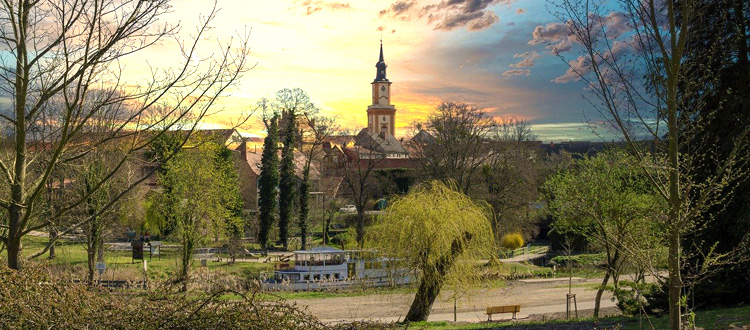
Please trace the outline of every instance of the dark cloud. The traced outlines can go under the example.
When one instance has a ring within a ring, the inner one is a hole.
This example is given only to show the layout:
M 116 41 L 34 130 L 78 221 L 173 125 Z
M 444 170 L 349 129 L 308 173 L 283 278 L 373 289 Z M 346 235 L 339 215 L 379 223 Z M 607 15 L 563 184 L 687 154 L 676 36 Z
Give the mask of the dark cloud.
M 420 7 L 417 0 L 398 0 L 390 5 L 388 8 L 380 11 L 380 16 L 386 16 L 406 21 L 410 20 L 414 17 L 426 20 L 428 24 L 434 24 L 434 30 L 452 30 L 456 28 L 464 27 L 468 30 L 475 31 L 484 29 L 499 21 L 498 16 L 488 8 L 491 5 L 512 3 L 515 0 L 443 0 L 439 3 L 427 4 Z
M 532 33 L 532 40 L 528 41 L 529 45 L 546 44 L 546 48 L 556 55 L 572 50 L 574 44 L 578 42 L 575 35 L 572 32 L 572 21 L 564 23 L 557 22 L 548 24 L 544 26 L 540 25 L 536 27 Z M 606 33 L 606 37 L 611 40 L 616 39 L 633 30 L 630 24 L 630 17 L 625 13 L 613 11 L 604 16 L 593 14 L 589 14 L 588 21 L 591 22 L 592 28 L 590 33 L 595 36 L 601 34 Z

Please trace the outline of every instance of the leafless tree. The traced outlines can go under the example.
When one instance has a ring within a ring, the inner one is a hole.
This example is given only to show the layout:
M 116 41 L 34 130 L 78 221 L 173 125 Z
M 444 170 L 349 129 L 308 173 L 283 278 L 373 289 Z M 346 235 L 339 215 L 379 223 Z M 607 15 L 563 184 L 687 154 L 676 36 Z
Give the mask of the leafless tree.
M 463 193 L 468 194 L 484 163 L 494 154 L 487 144 L 497 124 L 495 120 L 486 112 L 472 104 L 445 102 L 439 105 L 434 113 L 420 126 L 429 134 L 430 138 L 422 140 L 412 140 L 416 158 L 420 159 L 425 175 L 432 179 L 436 179 L 445 181 L 454 180 Z
M 179 27 L 158 22 L 170 9 L 168 0 L 52 0 L 48 1 L 3 1 L 0 5 L 0 43 L 9 55 L 5 57 L 0 77 L 4 82 L 0 87 L 11 100 L 11 106 L 0 114 L 7 137 L 13 141 L 0 155 L 0 172 L 3 194 L 0 205 L 8 213 L 1 226 L 8 231 L 1 238 L 8 250 L 8 267 L 20 269 L 21 238 L 30 232 L 48 226 L 51 222 L 38 216 L 41 199 L 46 184 L 57 167 L 87 156 L 96 150 L 122 149 L 113 165 L 107 169 L 98 182 L 91 182 L 89 194 L 67 202 L 57 210 L 58 218 L 85 203 L 86 199 L 101 189 L 128 163 L 138 158 L 151 142 L 184 118 L 192 116 L 190 131 L 205 116 L 221 94 L 248 70 L 248 34 L 240 34 L 237 39 L 218 43 L 218 52 L 209 58 L 200 58 L 197 52 L 200 40 L 207 38 L 211 22 L 216 16 L 216 8 L 203 17 L 191 40 L 184 40 L 178 37 Z M 128 67 L 123 64 L 132 54 L 162 43 L 177 45 L 181 56 L 175 67 L 162 69 L 151 68 L 150 77 L 137 81 L 127 81 Z M 96 126 L 106 107 L 122 103 L 123 109 L 105 134 L 89 134 L 89 127 Z M 105 203 L 98 213 L 106 211 L 121 197 L 153 173 L 144 173 L 128 187 Z M 154 121 L 148 121 L 150 111 L 167 108 L 167 115 Z M 100 214 L 95 214 L 69 227 L 69 231 L 79 227 Z
M 379 152 L 375 151 L 378 145 L 376 140 L 369 140 L 364 144 L 359 144 L 351 148 L 343 150 L 347 155 L 348 160 L 344 162 L 343 167 L 339 169 L 339 174 L 342 178 L 342 183 L 346 191 L 350 196 L 357 210 L 357 223 L 356 225 L 357 241 L 362 248 L 365 234 L 365 209 L 368 202 L 375 192 L 379 190 L 379 185 L 375 177 L 375 171 L 385 160 L 387 155 Z
M 322 144 L 339 131 L 339 127 L 335 122 L 335 118 L 317 115 L 315 112 L 308 111 L 303 113 L 300 119 L 302 123 L 299 124 L 300 145 L 299 150 L 305 153 L 305 162 L 303 165 L 303 177 L 300 186 L 298 222 L 301 233 L 301 248 L 306 250 L 307 242 L 307 220 L 309 209 L 310 171 L 313 161 L 320 158 L 323 152 L 322 148 Z
M 476 185 L 481 192 L 477 196 L 482 196 L 493 208 L 494 216 L 494 229 L 498 240 L 505 233 L 513 231 L 522 233 L 526 239 L 533 237 L 538 233 L 538 228 L 533 221 L 536 215 L 532 207 L 539 197 L 539 190 L 543 177 L 540 160 L 540 145 L 535 136 L 528 121 L 516 118 L 500 118 L 488 141 L 492 150 L 491 155 L 481 166 L 481 184 Z

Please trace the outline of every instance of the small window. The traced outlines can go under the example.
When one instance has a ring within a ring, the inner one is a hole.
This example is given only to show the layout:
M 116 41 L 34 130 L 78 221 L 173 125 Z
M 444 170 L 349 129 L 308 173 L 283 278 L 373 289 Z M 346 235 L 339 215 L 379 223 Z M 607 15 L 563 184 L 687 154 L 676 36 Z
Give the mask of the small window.
M 319 281 L 320 279 L 320 274 L 316 274 L 313 276 L 313 280 L 315 281 Z
M 309 275 L 304 275 L 303 278 L 303 280 L 308 281 L 309 279 Z

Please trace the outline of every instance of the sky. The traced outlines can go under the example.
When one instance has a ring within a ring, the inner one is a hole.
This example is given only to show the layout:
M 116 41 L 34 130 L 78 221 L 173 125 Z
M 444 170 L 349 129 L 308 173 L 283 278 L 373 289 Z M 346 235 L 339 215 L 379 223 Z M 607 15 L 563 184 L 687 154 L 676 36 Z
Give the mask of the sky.
M 281 1 L 255 0 L 218 0 L 219 11 L 199 51 L 198 56 L 212 56 L 218 41 L 224 42 L 244 31 L 250 31 L 250 63 L 254 66 L 218 105 L 222 111 L 208 117 L 206 127 L 220 127 L 235 120 L 240 113 L 249 109 L 262 97 L 271 97 L 277 89 L 299 87 L 307 92 L 323 114 L 336 117 L 341 127 L 354 131 L 366 126 L 366 109 L 371 100 L 371 88 L 382 35 L 385 60 L 388 66 L 388 77 L 392 84 L 392 103 L 396 105 L 397 136 L 407 135 L 415 122 L 423 121 L 442 100 L 473 103 L 483 107 L 495 117 L 515 117 L 530 121 L 539 140 L 545 141 L 613 139 L 613 135 L 601 125 L 593 133 L 588 122 L 599 122 L 600 115 L 584 96 L 589 95 L 583 84 L 568 74 L 568 60 L 576 60 L 572 54 L 563 59 L 553 54 L 549 43 L 542 42 L 539 33 L 543 31 L 558 50 L 570 49 L 570 41 L 560 29 L 559 21 L 550 14 L 546 0 L 303 0 Z M 163 18 L 163 22 L 180 23 L 182 36 L 186 38 L 195 31 L 200 13 L 209 13 L 214 3 L 204 0 L 177 0 L 172 2 L 173 11 Z M 142 52 L 137 59 L 155 67 L 169 62 L 179 52 L 164 46 Z M 261 123 L 256 123 L 246 132 L 263 135 Z

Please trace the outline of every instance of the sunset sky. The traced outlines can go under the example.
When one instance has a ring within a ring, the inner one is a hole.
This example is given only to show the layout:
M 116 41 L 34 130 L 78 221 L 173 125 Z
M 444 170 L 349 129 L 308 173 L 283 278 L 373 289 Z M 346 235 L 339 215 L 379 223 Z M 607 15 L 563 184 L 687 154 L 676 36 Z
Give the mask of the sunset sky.
M 219 104 L 226 110 L 209 118 L 210 123 L 222 125 L 253 105 L 262 96 L 271 96 L 277 89 L 299 87 L 306 91 L 324 114 L 337 116 L 341 127 L 353 130 L 366 126 L 366 108 L 369 103 L 382 30 L 385 58 L 392 87 L 393 103 L 397 108 L 397 136 L 406 134 L 413 122 L 423 120 L 441 100 L 477 103 L 498 117 L 514 116 L 532 121 L 538 138 L 545 141 L 599 139 L 583 122 L 598 120 L 599 114 L 582 96 L 587 94 L 582 83 L 565 75 L 568 65 L 550 52 L 550 47 L 535 36 L 534 29 L 544 30 L 560 50 L 571 48 L 568 38 L 555 29 L 557 20 L 549 13 L 544 0 L 364 0 L 354 1 L 298 0 L 294 1 L 238 0 L 220 0 L 218 5 L 221 9 L 212 25 L 215 29 L 199 55 L 210 55 L 216 38 L 226 41 L 238 31 L 251 30 L 251 62 L 257 66 L 245 75 L 237 88 Z M 165 21 L 180 22 L 184 36 L 194 31 L 199 13 L 208 13 L 214 3 L 204 0 L 177 0 Z M 169 60 L 169 52 L 161 50 L 143 55 L 153 65 Z M 260 124 L 256 124 L 249 132 L 262 135 Z M 596 132 L 611 139 L 605 127 Z

